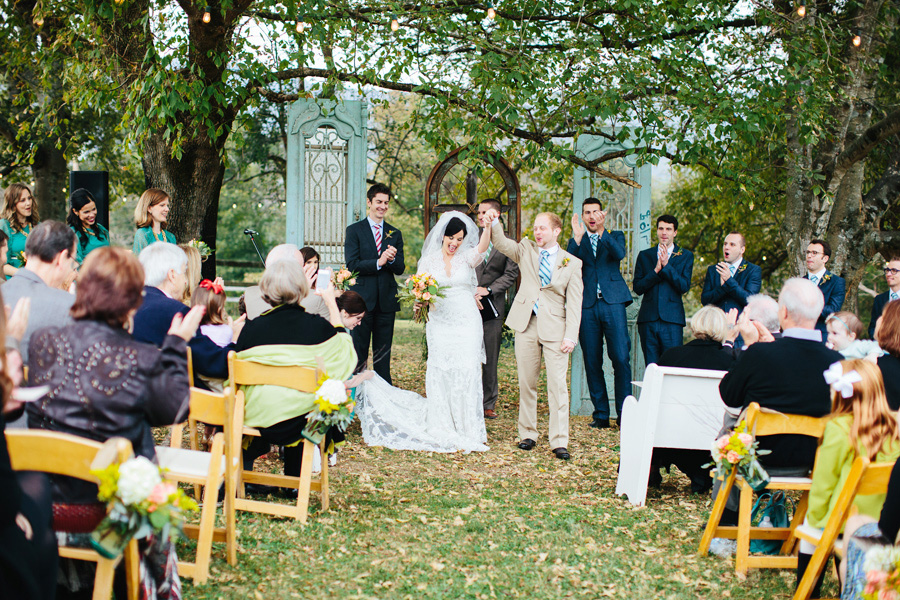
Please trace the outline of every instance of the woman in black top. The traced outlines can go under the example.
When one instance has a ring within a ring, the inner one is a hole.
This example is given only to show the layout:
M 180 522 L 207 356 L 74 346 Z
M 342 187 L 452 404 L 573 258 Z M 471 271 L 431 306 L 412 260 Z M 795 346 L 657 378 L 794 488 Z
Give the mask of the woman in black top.
M 882 314 L 876 322 L 875 337 L 879 345 L 886 353 L 878 359 L 878 365 L 882 372 L 888 404 L 892 410 L 900 410 L 900 301 L 893 301 L 886 304 Z

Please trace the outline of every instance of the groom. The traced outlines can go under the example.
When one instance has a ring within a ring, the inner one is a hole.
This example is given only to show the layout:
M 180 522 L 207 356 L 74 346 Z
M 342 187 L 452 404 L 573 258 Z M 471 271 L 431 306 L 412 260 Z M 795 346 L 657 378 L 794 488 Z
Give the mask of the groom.
M 498 220 L 499 213 L 493 209 L 484 216 L 483 226 L 491 226 L 493 247 L 520 265 L 521 283 L 505 323 L 516 332 L 515 349 L 519 381 L 520 401 L 518 428 L 521 440 L 518 445 L 521 450 L 533 450 L 537 439 L 537 388 L 542 354 L 546 365 L 549 411 L 549 441 L 553 452 L 558 459 L 569 460 L 568 431 L 569 399 L 567 386 L 568 356 L 575 348 L 580 326 L 583 284 L 581 273 L 582 261 L 559 248 L 557 240 L 562 228 L 561 218 L 552 213 L 539 213 L 535 219 L 533 230 L 535 240 L 523 239 L 520 243 L 507 239 Z
M 390 372 L 391 349 L 395 317 L 400 308 L 397 298 L 397 286 L 395 275 L 401 275 L 405 269 L 402 236 L 400 231 L 391 227 L 384 219 L 389 207 L 391 192 L 388 186 L 378 183 L 370 187 L 367 194 L 367 217 L 347 227 L 345 241 L 345 257 L 347 268 L 352 272 L 358 272 L 357 284 L 349 288 L 361 295 L 366 305 L 366 312 L 361 322 L 351 332 L 358 359 L 356 373 L 366 368 L 371 340 L 374 371 L 388 383 L 392 383 Z

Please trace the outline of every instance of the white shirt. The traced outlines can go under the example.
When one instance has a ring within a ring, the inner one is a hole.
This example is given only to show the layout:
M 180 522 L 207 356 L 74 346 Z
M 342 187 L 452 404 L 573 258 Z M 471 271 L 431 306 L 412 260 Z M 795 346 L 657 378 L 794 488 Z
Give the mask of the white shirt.
M 543 253 L 548 251 L 549 255 L 548 258 L 550 262 L 551 270 L 555 261 L 556 254 L 557 254 L 560 248 L 558 244 L 554 244 L 553 247 L 543 248 L 538 248 L 541 253 L 541 258 L 543 258 Z
M 674 243 L 673 243 L 666 247 L 668 257 L 671 258 L 672 254 L 674 250 Z M 658 244 L 657 248 L 658 248 L 660 244 Z
M 816 273 L 812 273 L 808 271 L 808 279 L 812 279 L 813 276 L 817 277 L 816 282 L 814 283 L 818 284 L 821 283 L 822 278 L 826 272 L 826 268 L 823 267 L 820 271 Z

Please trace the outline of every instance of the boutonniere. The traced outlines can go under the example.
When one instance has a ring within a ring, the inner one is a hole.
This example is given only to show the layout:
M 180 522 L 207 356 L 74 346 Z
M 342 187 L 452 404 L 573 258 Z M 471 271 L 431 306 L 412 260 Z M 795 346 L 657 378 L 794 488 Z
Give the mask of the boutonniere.
M 569 263 L 570 262 L 570 258 L 568 257 L 564 257 L 560 263 L 559 267 L 557 268 L 562 268 L 566 267 Z
M 831 279 L 832 275 L 829 273 L 827 273 L 821 278 L 820 285 L 826 282 Z
M 393 234 L 397 231 L 390 229 L 386 232 L 386 238 L 393 236 Z
M 747 267 L 748 266 L 747 263 L 744 263 L 738 268 L 737 272 L 740 273 L 744 271 Z
M 671 257 L 680 256 L 681 256 L 683 252 L 680 248 L 679 250 L 672 253 Z

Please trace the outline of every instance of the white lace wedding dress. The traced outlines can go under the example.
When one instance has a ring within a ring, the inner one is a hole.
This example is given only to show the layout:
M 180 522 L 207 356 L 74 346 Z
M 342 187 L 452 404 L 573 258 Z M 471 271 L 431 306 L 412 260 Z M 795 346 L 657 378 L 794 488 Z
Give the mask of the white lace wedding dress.
M 451 261 L 451 273 L 447 275 L 441 252 L 424 253 L 429 249 L 427 241 L 418 268 L 419 273 L 427 272 L 434 276 L 439 285 L 446 286 L 445 297 L 437 300 L 431 310 L 426 328 L 428 355 L 426 370 L 426 397 L 392 386 L 376 375 L 359 385 L 357 410 L 365 442 L 371 446 L 383 446 L 393 449 L 444 452 L 488 450 L 483 410 L 481 367 L 485 359 L 482 321 L 474 299 L 476 281 L 474 268 L 484 257 L 470 242 L 459 249 Z M 466 219 L 474 231 L 467 233 L 465 241 L 477 240 L 478 231 L 471 220 Z

